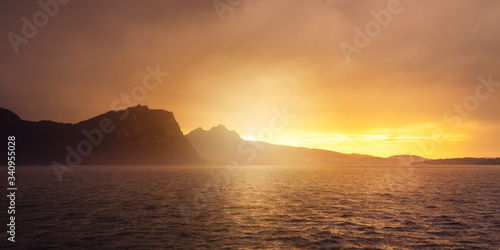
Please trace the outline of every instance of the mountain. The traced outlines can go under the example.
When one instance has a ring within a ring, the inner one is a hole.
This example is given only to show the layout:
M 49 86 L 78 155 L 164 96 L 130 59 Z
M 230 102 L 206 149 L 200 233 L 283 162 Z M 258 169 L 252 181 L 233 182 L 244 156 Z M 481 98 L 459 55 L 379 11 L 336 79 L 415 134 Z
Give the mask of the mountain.
M 223 124 L 206 131 L 199 127 L 184 136 L 172 113 L 164 110 L 153 110 L 145 106 L 138 105 L 124 110 L 112 111 L 75 124 L 46 121 L 25 121 L 11 111 L 0 108 L 0 136 L 6 140 L 8 136 L 15 136 L 15 164 L 20 165 L 67 165 L 67 166 L 125 164 L 131 165 L 160 164 L 202 164 L 206 163 L 225 164 L 229 161 L 235 161 L 240 164 L 319 165 L 399 165 L 427 161 L 423 158 L 414 156 L 396 156 L 384 158 L 358 154 L 347 154 L 326 150 L 278 145 L 262 142 L 244 140 L 234 131 L 229 131 Z M 6 157 L 0 161 L 0 165 L 7 165 Z
M 195 150 L 199 153 L 202 152 L 200 156 L 204 157 L 205 160 L 211 163 L 221 163 L 226 160 L 239 156 L 236 150 L 238 146 L 242 141 L 239 135 L 234 131 L 230 131 L 226 129 L 222 124 L 218 126 L 213 128 L 208 131 L 203 130 L 202 128 L 198 128 L 192 131 L 188 134 L 186 136 Z
M 326 150 L 287 146 L 270 144 L 265 142 L 247 141 L 242 139 L 235 131 L 230 131 L 222 124 L 207 131 L 200 128 L 195 129 L 186 135 L 191 144 L 204 159 L 209 162 L 219 164 L 223 164 L 229 161 L 235 161 L 241 164 L 268 164 L 319 165 L 399 165 L 403 163 L 408 164 L 410 158 L 412 162 L 425 160 L 424 158 L 413 156 L 396 156 L 384 158 L 358 154 L 347 154 Z
M 15 136 L 16 165 L 49 165 L 54 164 L 71 165 L 90 164 L 95 165 L 118 164 L 197 164 L 203 162 L 182 132 L 172 112 L 161 110 L 153 110 L 145 106 L 138 105 L 124 110 L 112 111 L 75 124 L 46 121 L 35 122 L 22 120 L 14 113 L 8 110 L 0 108 L 0 133 L 2 140 L 7 140 L 7 136 Z M 6 160 L 2 159 L 1 164 L 6 164 Z

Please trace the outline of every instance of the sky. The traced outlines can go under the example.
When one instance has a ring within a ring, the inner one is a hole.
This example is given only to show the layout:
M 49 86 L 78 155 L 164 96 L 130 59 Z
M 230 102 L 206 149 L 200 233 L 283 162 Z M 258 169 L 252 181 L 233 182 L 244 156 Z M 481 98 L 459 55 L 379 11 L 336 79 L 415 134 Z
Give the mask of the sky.
M 360 153 L 386 157 L 401 154 L 413 154 L 429 158 L 466 157 L 500 157 L 500 62 L 499 1 L 469 1 L 459 0 L 427 1 L 289 0 L 164 0 L 109 0 L 58 0 L 27 1 L 1 1 L 0 48 L 0 107 L 10 109 L 25 120 L 49 120 L 74 123 L 111 110 L 139 104 L 152 108 L 172 111 L 185 134 L 198 127 L 206 129 L 222 124 L 247 139 L 268 141 L 272 143 L 326 149 L 347 153 Z

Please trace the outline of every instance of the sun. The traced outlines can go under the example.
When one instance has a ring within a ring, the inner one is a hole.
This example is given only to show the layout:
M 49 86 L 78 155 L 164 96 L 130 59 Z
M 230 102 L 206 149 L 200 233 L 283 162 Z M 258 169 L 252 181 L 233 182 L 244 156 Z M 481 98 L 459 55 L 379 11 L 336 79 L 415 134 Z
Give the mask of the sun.
M 257 139 L 254 135 L 250 134 L 248 134 L 244 136 L 243 135 L 243 139 L 249 141 L 257 141 Z

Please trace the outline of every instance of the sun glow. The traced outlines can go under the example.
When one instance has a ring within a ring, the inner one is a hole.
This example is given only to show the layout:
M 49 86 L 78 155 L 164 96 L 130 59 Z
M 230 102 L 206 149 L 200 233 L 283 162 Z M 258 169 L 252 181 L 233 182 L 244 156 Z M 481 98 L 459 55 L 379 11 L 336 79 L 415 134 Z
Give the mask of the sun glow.
M 411 154 L 429 158 L 438 157 L 435 153 L 435 148 L 439 146 L 441 148 L 446 148 L 455 143 L 467 140 L 469 136 L 462 134 L 446 134 L 441 142 L 437 143 L 431 135 L 387 134 L 351 134 L 329 133 L 300 132 L 299 131 L 282 133 L 276 136 L 273 141 L 268 141 L 269 143 L 302 147 L 323 149 L 335 151 L 343 153 L 357 153 L 383 157 L 387 157 L 395 155 L 402 155 Z
M 243 135 L 243 139 L 249 141 L 257 141 L 257 139 L 254 135 L 250 134 L 248 134 L 244 136 Z

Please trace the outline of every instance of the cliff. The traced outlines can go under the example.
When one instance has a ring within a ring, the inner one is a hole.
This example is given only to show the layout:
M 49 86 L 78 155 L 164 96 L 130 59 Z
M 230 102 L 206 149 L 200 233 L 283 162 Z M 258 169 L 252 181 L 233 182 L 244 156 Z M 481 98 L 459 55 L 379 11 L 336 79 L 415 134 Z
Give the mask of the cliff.
M 203 163 L 201 159 L 183 134 L 172 112 L 150 109 L 146 106 L 139 106 L 118 111 L 111 111 L 93 118 L 74 124 L 45 121 L 34 122 L 21 120 L 15 113 L 5 109 L 0 109 L 0 118 L 2 122 L 0 126 L 2 138 L 6 141 L 7 136 L 16 136 L 16 165 L 50 165 L 55 162 L 66 165 L 90 164 L 95 165 L 120 164 L 193 164 Z M 1 160 L 2 165 L 6 164 L 6 160 Z

